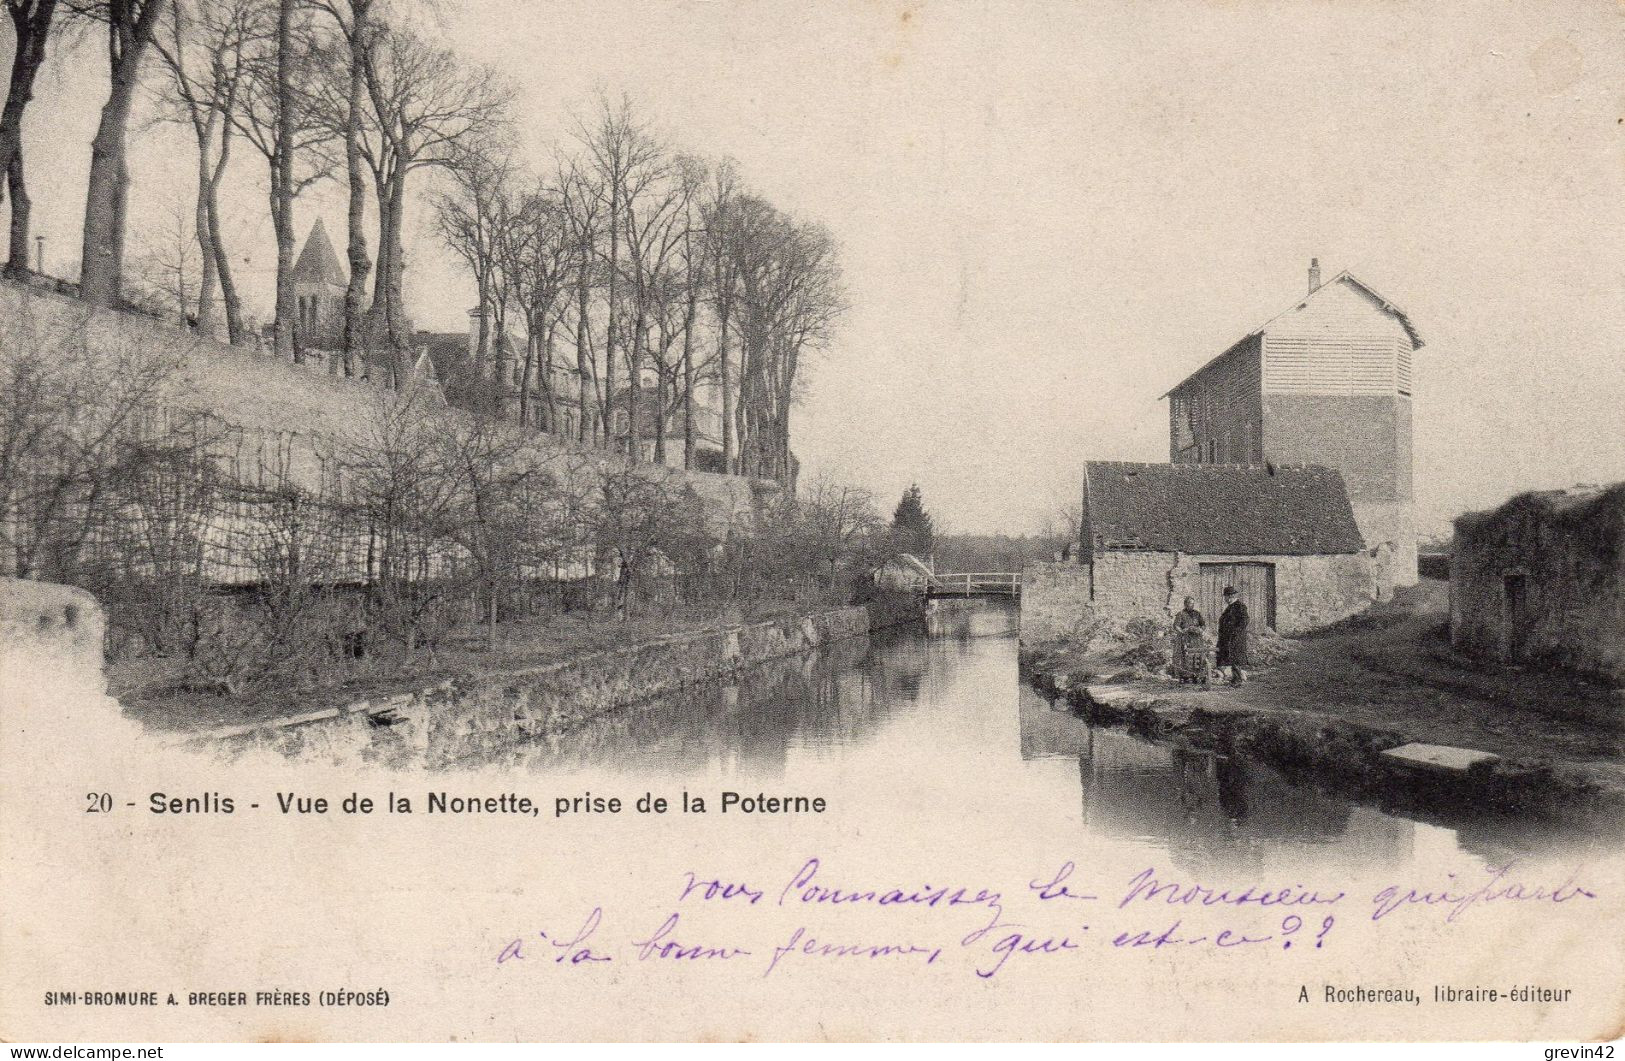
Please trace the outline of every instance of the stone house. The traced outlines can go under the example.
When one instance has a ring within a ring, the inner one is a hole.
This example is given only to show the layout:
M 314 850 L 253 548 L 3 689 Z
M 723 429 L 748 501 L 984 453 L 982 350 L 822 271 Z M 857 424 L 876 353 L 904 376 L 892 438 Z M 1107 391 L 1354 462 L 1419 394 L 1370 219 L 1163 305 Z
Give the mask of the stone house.
M 1247 603 L 1255 624 L 1293 635 L 1324 627 L 1366 609 L 1377 593 L 1371 563 L 1340 474 L 1332 468 L 1301 466 L 1089 462 L 1086 467 L 1077 555 L 1061 562 L 1029 565 L 1023 572 L 1022 640 L 1039 641 L 1095 621 L 1170 620 L 1190 595 L 1212 626 L 1223 608 L 1222 589 L 1234 585 Z
M 1315 464 L 1340 471 L 1361 535 L 1374 551 L 1380 591 L 1417 582 L 1417 551 L 1412 482 L 1412 356 L 1424 341 L 1405 312 L 1345 271 L 1322 285 L 1318 261 L 1311 261 L 1306 295 L 1220 353 L 1169 391 L 1170 460 L 1177 464 Z
M 1523 494 L 1488 512 L 1466 514 L 1455 520 L 1455 547 L 1451 562 L 1450 632 L 1453 646 L 1474 654 L 1513 663 L 1527 662 L 1562 667 L 1625 685 L 1625 483 Z

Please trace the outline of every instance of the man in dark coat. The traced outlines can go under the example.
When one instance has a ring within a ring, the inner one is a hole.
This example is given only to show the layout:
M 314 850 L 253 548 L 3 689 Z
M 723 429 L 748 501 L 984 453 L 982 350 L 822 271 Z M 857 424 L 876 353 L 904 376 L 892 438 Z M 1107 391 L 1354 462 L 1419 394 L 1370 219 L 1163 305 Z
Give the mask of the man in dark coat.
M 1247 677 L 1244 667 L 1250 664 L 1248 636 L 1249 614 L 1245 604 L 1234 587 L 1226 587 L 1223 592 L 1226 604 L 1219 623 L 1217 654 L 1217 664 L 1221 671 L 1228 666 L 1231 671 L 1230 684 L 1237 685 L 1244 683 Z

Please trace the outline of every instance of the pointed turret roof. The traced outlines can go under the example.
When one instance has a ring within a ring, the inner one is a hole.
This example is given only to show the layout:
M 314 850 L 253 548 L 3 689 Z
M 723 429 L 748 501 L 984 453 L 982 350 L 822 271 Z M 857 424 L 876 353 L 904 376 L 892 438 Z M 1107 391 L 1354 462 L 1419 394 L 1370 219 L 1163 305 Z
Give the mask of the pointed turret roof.
M 347 284 L 346 275 L 326 231 L 322 220 L 318 218 L 313 225 L 297 260 L 294 271 L 294 281 L 334 285 L 341 287 Z

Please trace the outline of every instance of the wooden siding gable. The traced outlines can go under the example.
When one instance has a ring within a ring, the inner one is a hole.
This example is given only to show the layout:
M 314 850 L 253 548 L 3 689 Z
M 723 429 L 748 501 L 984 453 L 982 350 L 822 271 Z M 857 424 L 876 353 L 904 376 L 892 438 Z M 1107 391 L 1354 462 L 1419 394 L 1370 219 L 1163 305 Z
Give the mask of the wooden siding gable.
M 1248 351 L 1259 361 L 1262 393 L 1411 394 L 1412 353 L 1425 342 L 1405 312 L 1345 270 L 1238 341 L 1163 394 L 1163 398 L 1209 386 L 1206 378 Z
M 1386 395 L 1410 392 L 1410 355 L 1415 341 L 1401 314 L 1345 273 L 1266 325 L 1263 330 L 1263 391 L 1269 394 Z

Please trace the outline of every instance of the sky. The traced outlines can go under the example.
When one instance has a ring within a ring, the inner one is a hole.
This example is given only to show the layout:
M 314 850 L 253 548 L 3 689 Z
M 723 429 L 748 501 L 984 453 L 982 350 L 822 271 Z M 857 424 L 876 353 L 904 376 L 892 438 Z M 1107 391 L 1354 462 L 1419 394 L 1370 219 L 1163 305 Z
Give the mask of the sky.
M 940 528 L 958 532 L 1039 532 L 1076 493 L 1086 459 L 1167 460 L 1166 389 L 1303 294 L 1311 256 L 1329 277 L 1346 268 L 1407 312 L 1427 341 L 1415 364 L 1415 485 L 1423 532 L 1524 490 L 1625 479 L 1625 63 L 1625 17 L 1606 0 L 1401 4 L 1380 0 L 1089 2 L 826 0 L 820 2 L 444 0 L 438 35 L 470 59 L 494 64 L 519 87 L 518 123 L 527 155 L 543 168 L 594 91 L 625 92 L 663 134 L 688 151 L 735 158 L 750 186 L 793 213 L 829 226 L 840 245 L 849 307 L 830 346 L 812 359 L 792 434 L 806 476 L 829 475 L 873 490 L 885 512 L 916 481 Z M 94 39 L 55 51 L 25 126 L 37 231 L 46 236 L 48 272 L 76 262 L 89 146 L 106 87 Z M 145 119 L 133 141 L 132 245 L 158 239 L 192 192 L 188 135 Z M 409 224 L 407 304 L 419 327 L 461 330 L 474 287 L 419 214 Z M 231 179 L 232 244 L 252 310 L 269 306 L 275 254 L 258 160 L 245 150 Z M 328 183 L 299 200 L 300 234 L 319 215 L 342 247 L 343 189 Z

